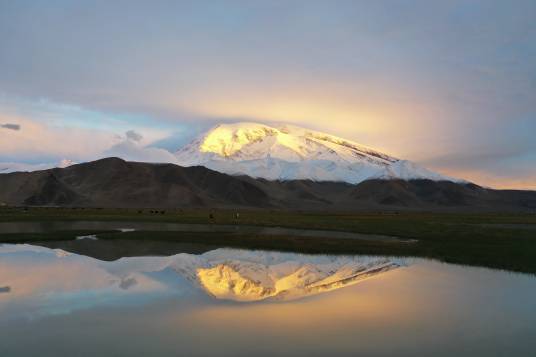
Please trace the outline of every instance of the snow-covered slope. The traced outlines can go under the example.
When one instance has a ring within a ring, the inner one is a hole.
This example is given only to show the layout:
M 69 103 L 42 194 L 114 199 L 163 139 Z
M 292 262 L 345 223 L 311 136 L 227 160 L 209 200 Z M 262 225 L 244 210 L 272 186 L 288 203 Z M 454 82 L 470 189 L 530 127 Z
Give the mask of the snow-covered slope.
M 201 165 L 220 172 L 235 175 L 245 174 L 254 177 L 275 180 L 310 179 L 316 181 L 341 181 L 355 184 L 373 178 L 389 179 L 398 178 L 407 180 L 412 179 L 424 179 L 458 181 L 451 178 L 435 173 L 406 160 L 401 160 L 348 140 L 327 134 L 289 125 L 274 128 L 263 124 L 243 122 L 239 123 L 218 125 L 195 139 L 176 153 L 179 165 L 186 166 Z

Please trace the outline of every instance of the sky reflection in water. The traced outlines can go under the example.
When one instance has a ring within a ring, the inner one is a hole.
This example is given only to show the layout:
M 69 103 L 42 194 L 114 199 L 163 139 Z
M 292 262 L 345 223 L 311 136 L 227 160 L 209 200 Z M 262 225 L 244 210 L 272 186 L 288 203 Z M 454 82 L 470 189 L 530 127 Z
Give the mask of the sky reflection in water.
M 391 355 L 527 355 L 536 348 L 533 337 L 536 332 L 536 278 L 528 275 L 450 265 L 418 259 L 405 266 L 376 274 L 371 279 L 323 294 L 290 300 L 273 299 L 271 293 L 256 302 L 242 303 L 211 297 L 201 284 L 196 284 L 188 267 L 208 267 L 224 258 L 234 258 L 234 264 L 224 265 L 245 276 L 272 280 L 262 282 L 265 287 L 277 281 L 275 274 L 284 270 L 300 271 L 289 260 L 309 268 L 294 283 L 303 282 L 327 266 L 346 267 L 367 264 L 372 268 L 388 261 L 362 257 L 351 258 L 313 257 L 304 255 L 228 250 L 206 253 L 202 256 L 181 254 L 178 263 L 176 257 L 144 257 L 120 259 L 114 262 L 103 262 L 90 258 L 37 247 L 0 245 L 0 287 L 10 287 L 0 295 L 0 355 L 30 354 L 57 355 L 77 351 L 77 355 L 114 354 L 127 355 L 208 355 L 289 354 L 293 355 L 360 354 Z M 251 293 L 259 293 L 258 285 L 243 288 Z M 262 266 L 270 267 L 268 274 L 263 270 Z

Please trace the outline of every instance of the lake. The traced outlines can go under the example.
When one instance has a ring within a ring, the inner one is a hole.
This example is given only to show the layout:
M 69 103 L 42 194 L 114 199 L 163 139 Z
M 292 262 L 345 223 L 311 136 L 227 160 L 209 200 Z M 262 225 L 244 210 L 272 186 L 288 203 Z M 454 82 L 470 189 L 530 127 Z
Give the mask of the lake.
M 524 356 L 533 355 L 536 349 L 536 276 L 447 264 L 424 259 L 387 257 L 310 255 L 220 248 L 189 250 L 170 256 L 138 256 L 106 261 L 57 249 L 37 246 L 0 244 L 0 356 L 38 355 L 119 356 L 221 355 L 227 356 L 276 355 L 313 356 L 339 355 L 356 356 Z
M 247 225 L 203 224 L 172 223 L 170 222 L 158 222 L 86 221 L 21 221 L 19 222 L 0 222 L 0 234 L 7 233 L 42 233 L 59 231 L 80 230 L 113 230 L 126 231 L 135 230 L 152 231 L 222 233 L 251 234 L 280 236 L 289 235 L 300 237 L 313 237 L 366 240 L 389 242 L 412 242 L 415 240 L 409 239 L 402 239 L 397 237 L 382 235 L 328 230 L 304 229 Z

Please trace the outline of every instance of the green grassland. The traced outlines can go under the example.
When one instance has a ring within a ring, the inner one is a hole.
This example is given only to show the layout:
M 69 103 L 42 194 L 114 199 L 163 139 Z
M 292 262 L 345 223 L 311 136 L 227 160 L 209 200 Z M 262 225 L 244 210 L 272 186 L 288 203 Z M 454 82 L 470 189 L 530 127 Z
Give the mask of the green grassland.
M 252 225 L 331 230 L 395 236 L 407 239 L 417 239 L 414 243 L 310 237 L 250 235 L 227 233 L 209 233 L 149 231 L 139 231 L 122 233 L 106 231 L 69 231 L 38 233 L 0 234 L 0 242 L 27 242 L 48 240 L 71 239 L 78 235 L 95 234 L 102 239 L 160 240 L 243 248 L 264 249 L 310 253 L 349 254 L 370 254 L 425 257 L 453 263 L 488 267 L 535 274 L 536 270 L 536 214 L 502 214 L 498 213 L 474 214 L 403 212 L 322 213 L 273 210 L 239 210 L 239 218 L 235 218 L 236 210 L 185 210 L 58 208 L 14 208 L 2 207 L 0 211 L 0 222 L 29 221 L 58 221 L 75 220 L 195 223 Z

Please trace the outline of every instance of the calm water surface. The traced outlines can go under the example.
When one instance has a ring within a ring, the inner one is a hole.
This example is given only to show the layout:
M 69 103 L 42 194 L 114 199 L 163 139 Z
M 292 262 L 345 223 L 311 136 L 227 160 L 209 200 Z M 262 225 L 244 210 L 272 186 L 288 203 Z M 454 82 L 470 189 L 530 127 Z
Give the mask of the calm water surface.
M 96 221 L 23 221 L 21 222 L 0 222 L 0 233 L 39 233 L 69 230 L 110 230 L 129 229 L 149 231 L 197 232 L 228 233 L 274 235 L 288 235 L 308 237 L 329 237 L 333 238 L 390 241 L 398 241 L 403 240 L 392 236 L 325 230 L 300 229 L 246 225 L 199 224 L 171 223 L 162 222 Z
M 227 356 L 275 355 L 321 356 L 331 355 L 366 356 L 530 356 L 536 353 L 536 277 L 529 275 L 445 264 L 429 260 L 355 256 L 342 257 L 314 256 L 287 253 L 218 249 L 197 254 L 185 253 L 169 257 L 131 257 L 108 262 L 59 250 L 26 245 L 0 245 L 0 356 L 176 356 L 220 355 Z

